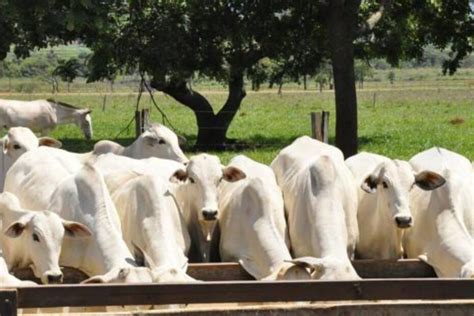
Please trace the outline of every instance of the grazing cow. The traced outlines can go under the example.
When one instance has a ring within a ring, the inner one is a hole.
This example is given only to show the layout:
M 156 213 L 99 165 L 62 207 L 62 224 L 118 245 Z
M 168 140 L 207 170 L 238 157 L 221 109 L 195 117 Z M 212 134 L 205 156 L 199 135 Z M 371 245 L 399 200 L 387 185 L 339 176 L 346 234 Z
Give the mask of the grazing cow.
M 443 175 L 446 180 L 445 185 L 431 192 L 424 192 L 414 187 L 411 194 L 411 206 L 414 217 L 419 224 L 412 228 L 405 237 L 406 251 L 409 258 L 418 257 L 432 266 L 439 277 L 457 277 L 474 278 L 474 272 L 474 180 L 471 163 L 468 159 L 458 154 L 442 148 L 432 148 L 413 156 L 409 162 L 416 171 L 425 168 L 429 168 Z
M 257 279 L 273 280 L 282 279 L 309 279 L 310 275 L 306 269 L 288 262 L 292 260 L 289 250 L 289 239 L 285 219 L 283 199 L 281 191 L 278 186 L 272 169 L 241 155 L 232 159 L 229 165 L 238 168 L 248 175 L 247 179 L 233 183 L 226 183 L 222 185 L 220 192 L 219 207 L 221 214 L 219 225 L 221 234 L 220 243 L 220 256 L 223 261 L 235 261 L 240 263 L 245 270 Z
M 30 129 L 23 127 L 14 127 L 9 129 L 8 133 L 0 140 L 3 151 L 0 154 L 0 192 L 3 192 L 5 177 L 7 172 L 14 162 L 23 154 L 28 151 L 36 148 L 39 146 L 47 146 L 59 148 L 62 144 L 58 141 L 52 138 L 44 137 L 37 138 Z
M 91 109 L 81 109 L 65 103 L 49 99 L 47 100 L 22 101 L 12 100 L 4 100 L 0 99 L 0 126 L 7 128 L 19 126 L 27 127 L 36 132 L 40 132 L 45 135 L 59 124 L 76 124 L 83 132 L 86 139 L 92 139 L 92 122 L 90 114 Z
M 6 227 L 0 239 L 2 246 L 3 254 L 9 269 L 31 267 L 36 277 L 46 284 L 55 283 L 62 283 L 63 275 L 58 264 L 63 238 L 90 236 L 91 233 L 87 227 L 77 222 L 63 220 L 56 214 L 49 211 L 29 211 L 22 208 L 16 196 L 9 192 L 5 192 L 0 195 L 0 213 L 3 219 L 3 226 Z
M 115 204 L 120 218 L 124 240 L 131 251 L 135 252 L 136 261 L 141 261 L 158 273 L 161 281 L 195 281 L 185 273 L 187 268 L 188 262 L 186 255 L 188 253 L 191 241 L 184 220 L 174 197 L 170 191 L 168 178 L 164 179 L 150 175 L 139 175 L 127 171 L 128 179 L 122 174 L 115 174 L 120 179 L 125 180 L 114 192 L 112 199 Z
M 106 153 L 112 153 L 138 159 L 153 157 L 168 159 L 184 163 L 188 161 L 187 157 L 185 156 L 180 147 L 178 137 L 175 133 L 165 126 L 160 124 L 153 124 L 144 132 L 128 147 L 124 147 L 117 143 L 107 140 L 100 141 L 95 144 L 93 152 L 98 155 Z
M 349 257 L 353 257 L 355 247 L 358 237 L 358 231 L 356 215 L 357 207 L 357 193 L 352 174 L 345 164 L 342 152 L 336 148 L 305 136 L 297 139 L 290 145 L 283 149 L 273 161 L 271 166 L 276 175 L 277 181 L 282 190 L 287 217 L 292 254 L 296 257 L 317 257 L 312 259 L 308 258 L 299 258 L 294 261 L 314 267 L 315 277 L 323 279 L 358 279 L 357 274 L 351 264 Z
M 404 253 L 402 243 L 403 236 L 405 229 L 411 227 L 413 223 L 409 205 L 409 193 L 414 184 L 424 190 L 434 190 L 445 182 L 441 176 L 433 172 L 425 171 L 415 173 L 408 162 L 399 160 L 393 160 L 380 155 L 363 152 L 351 157 L 346 160 L 346 164 L 353 174 L 359 189 L 359 202 L 357 214 L 359 229 L 359 241 L 356 248 L 357 257 L 361 258 L 382 259 L 389 259 L 402 258 Z
M 60 259 L 62 265 L 76 268 L 93 277 L 84 282 L 148 282 L 159 280 L 149 268 L 143 267 L 138 267 L 122 237 L 118 215 L 101 174 L 96 169 L 87 163 L 83 165 L 80 161 L 70 158 L 70 153 L 57 149 L 40 147 L 23 155 L 8 172 L 5 185 L 7 190 L 16 192 L 22 204 L 32 209 L 49 208 L 67 220 L 74 220 L 89 226 L 94 236 L 88 240 L 65 240 Z

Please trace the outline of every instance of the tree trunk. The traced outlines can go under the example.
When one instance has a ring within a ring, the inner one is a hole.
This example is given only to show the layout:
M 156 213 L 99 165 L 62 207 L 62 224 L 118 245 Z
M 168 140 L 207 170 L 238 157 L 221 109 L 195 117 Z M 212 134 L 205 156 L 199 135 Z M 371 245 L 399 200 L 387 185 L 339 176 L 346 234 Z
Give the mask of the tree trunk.
M 303 76 L 303 82 L 304 90 L 307 90 L 307 76 L 305 73 Z
M 183 82 L 178 85 L 165 87 L 160 87 L 153 83 L 151 85 L 169 95 L 177 101 L 191 109 L 195 114 L 198 127 L 198 131 L 197 140 L 195 145 L 196 149 L 203 150 L 216 150 L 225 149 L 227 140 L 226 135 L 229 127 L 246 94 L 244 88 L 243 73 L 238 72 L 233 74 L 229 80 L 229 95 L 222 109 L 216 115 L 211 105 L 207 99 L 197 92 L 191 89 Z
M 353 42 L 357 20 L 357 15 L 360 1 L 331 1 L 329 6 L 328 23 L 328 29 L 330 36 L 331 57 L 333 70 L 335 89 L 336 117 L 336 146 L 341 149 L 346 158 L 351 156 L 357 153 L 358 142 L 357 137 L 357 102 L 356 87 L 354 71 L 354 47 Z

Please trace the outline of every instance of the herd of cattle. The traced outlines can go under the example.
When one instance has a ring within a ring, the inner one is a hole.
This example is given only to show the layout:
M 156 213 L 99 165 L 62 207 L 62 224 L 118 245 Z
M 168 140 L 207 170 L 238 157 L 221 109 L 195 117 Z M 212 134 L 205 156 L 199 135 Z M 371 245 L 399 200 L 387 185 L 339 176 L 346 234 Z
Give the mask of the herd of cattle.
M 408 161 L 394 160 L 376 154 L 362 153 L 345 160 L 340 149 L 304 136 L 281 150 L 269 167 L 242 155 L 235 156 L 226 167 L 214 155 L 198 154 L 188 159 L 180 149 L 177 135 L 163 125 L 152 125 L 127 148 L 110 141 L 99 141 L 91 152 L 79 154 L 60 149 L 61 142 L 47 137 L 39 138 L 27 127 L 11 127 L 2 140 L 0 183 L 0 213 L 2 220 L 0 271 L 0 285 L 14 286 L 31 285 L 31 281 L 20 281 L 9 272 L 16 268 L 31 267 L 35 275 L 45 284 L 62 282 L 61 265 L 76 268 L 91 276 L 84 283 L 129 282 L 197 282 L 186 274 L 188 262 L 230 261 L 239 262 L 248 273 L 260 280 L 303 279 L 337 280 L 359 278 L 351 263 L 354 258 L 392 259 L 403 258 L 419 258 L 433 267 L 439 277 L 474 277 L 474 166 L 467 158 L 442 148 L 433 148 L 417 154 Z

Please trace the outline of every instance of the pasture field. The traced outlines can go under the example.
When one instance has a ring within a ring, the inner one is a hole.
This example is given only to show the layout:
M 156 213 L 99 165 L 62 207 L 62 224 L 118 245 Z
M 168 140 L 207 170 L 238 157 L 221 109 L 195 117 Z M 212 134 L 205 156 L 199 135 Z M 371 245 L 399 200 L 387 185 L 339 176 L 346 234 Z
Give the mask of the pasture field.
M 460 153 L 474 161 L 474 88 L 459 86 L 455 88 L 430 87 L 422 88 L 363 89 L 358 91 L 359 109 L 359 132 L 360 150 L 383 154 L 395 158 L 408 159 L 413 155 L 432 146 L 440 146 Z M 274 89 L 270 91 L 249 92 L 235 118 L 228 133 L 229 137 L 238 140 L 235 148 L 217 153 L 225 164 L 234 155 L 242 153 L 264 163 L 270 163 L 279 150 L 301 135 L 310 135 L 310 112 L 323 110 L 330 111 L 330 143 L 334 143 L 335 118 L 334 97 L 332 90 L 323 92 L 295 90 L 284 90 L 282 95 L 278 95 Z M 80 152 L 91 150 L 94 142 L 101 139 L 113 139 L 123 144 L 132 143 L 134 135 L 134 122 L 128 129 L 124 129 L 134 116 L 137 96 L 131 92 L 106 94 L 105 111 L 103 107 L 105 93 L 93 93 L 59 94 L 56 99 L 82 107 L 90 107 L 93 111 L 94 140 L 90 141 L 85 140 L 79 128 L 73 125 L 59 127 L 50 135 L 63 141 L 65 149 Z M 188 139 L 187 153 L 194 142 L 197 129 L 192 111 L 159 92 L 154 95 L 158 104 L 169 118 L 176 131 Z M 224 103 L 227 91 L 217 90 L 204 93 L 215 106 L 215 111 Z M 149 96 L 144 94 L 140 104 L 141 108 L 150 108 L 152 121 L 162 122 L 161 115 L 152 106 Z M 52 94 L 39 94 L 31 95 L 13 94 L 0 96 L 4 98 L 21 99 L 49 98 Z

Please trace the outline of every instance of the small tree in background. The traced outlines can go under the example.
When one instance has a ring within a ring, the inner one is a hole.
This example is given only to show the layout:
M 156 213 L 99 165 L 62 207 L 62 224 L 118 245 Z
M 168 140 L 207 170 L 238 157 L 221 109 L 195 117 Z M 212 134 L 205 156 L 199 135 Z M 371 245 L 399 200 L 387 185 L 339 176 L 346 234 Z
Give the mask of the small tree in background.
M 61 80 L 67 83 L 67 91 L 70 92 L 70 85 L 77 77 L 81 75 L 81 70 L 82 66 L 76 58 L 73 58 L 66 61 L 64 60 L 59 60 L 59 66 L 56 67 L 52 73 L 53 76 L 58 76 L 62 79 Z

